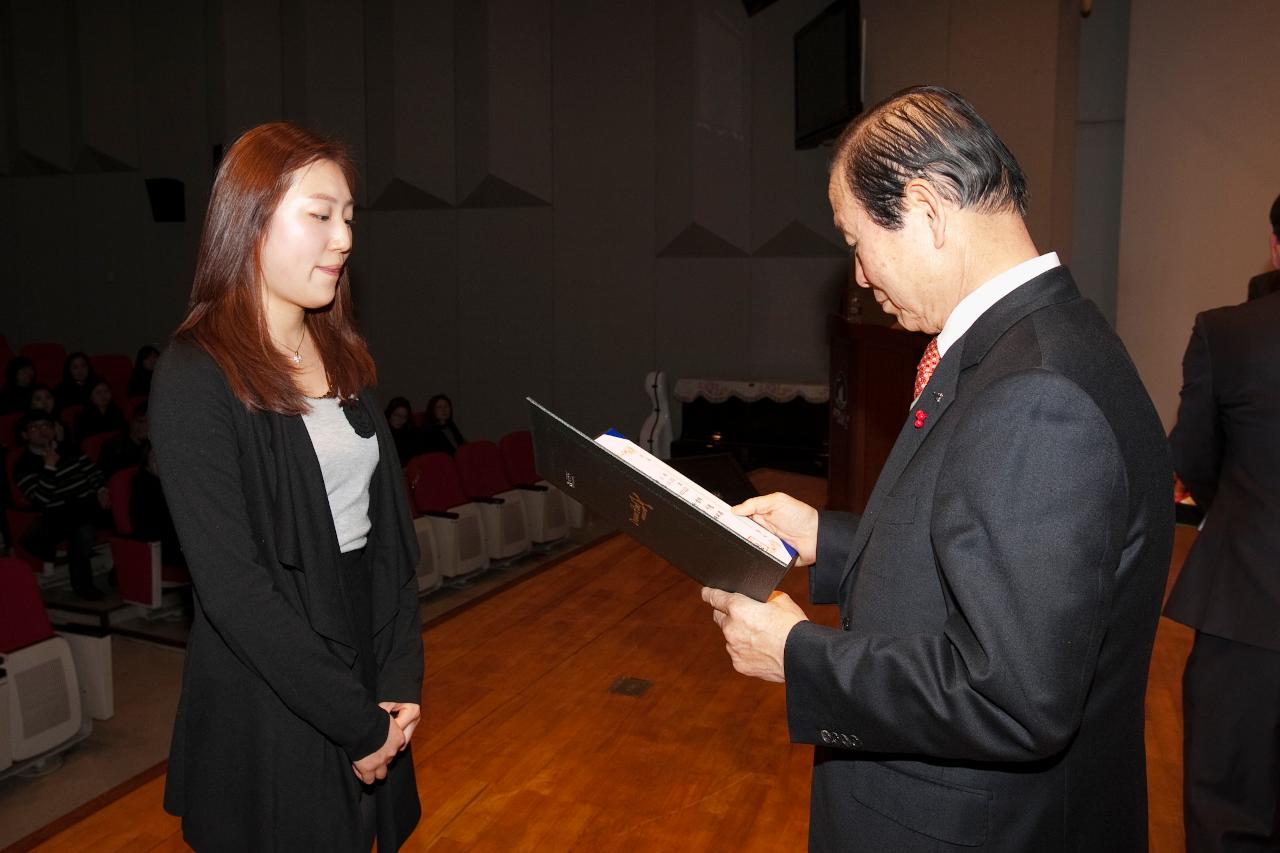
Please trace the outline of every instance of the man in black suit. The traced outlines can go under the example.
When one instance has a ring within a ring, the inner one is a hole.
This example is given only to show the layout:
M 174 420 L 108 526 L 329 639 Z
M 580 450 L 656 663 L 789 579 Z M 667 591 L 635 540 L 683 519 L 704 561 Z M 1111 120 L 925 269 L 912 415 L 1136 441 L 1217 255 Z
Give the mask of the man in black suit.
M 1271 233 L 1269 237 L 1271 260 L 1275 269 L 1258 275 L 1251 278 L 1248 284 L 1248 300 L 1259 298 L 1280 289 L 1280 196 L 1277 196 L 1270 210 Z
M 1208 514 L 1167 603 L 1166 615 L 1197 630 L 1183 678 L 1184 742 L 1184 820 L 1188 851 L 1280 850 L 1280 442 L 1280 292 L 1241 304 L 1199 313 L 1183 361 L 1184 378 L 1177 421 L 1170 438 L 1176 472 Z
M 736 670 L 785 684 L 791 740 L 815 744 L 810 827 L 810 849 L 850 851 L 1146 851 L 1146 806 L 1143 705 L 1148 665 L 1172 543 L 1171 465 L 1160 421 L 1120 341 L 1095 306 L 1083 298 L 1054 254 L 1039 255 L 1024 225 L 1026 181 L 1013 155 L 966 101 L 943 88 L 904 89 L 856 119 L 838 140 L 829 189 L 836 222 L 853 251 L 856 278 L 907 329 L 936 333 L 917 381 L 918 394 L 862 517 L 819 512 L 783 494 L 755 498 L 736 508 L 793 543 L 810 569 L 811 600 L 840 605 L 840 628 L 815 626 L 785 594 L 764 604 L 716 590 L 704 590 Z

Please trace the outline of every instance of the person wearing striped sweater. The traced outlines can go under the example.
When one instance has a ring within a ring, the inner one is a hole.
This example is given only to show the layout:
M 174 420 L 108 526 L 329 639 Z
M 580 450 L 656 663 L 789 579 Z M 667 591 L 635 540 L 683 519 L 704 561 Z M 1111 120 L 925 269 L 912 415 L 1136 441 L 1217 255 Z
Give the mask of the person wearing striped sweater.
M 101 600 L 104 594 L 93 584 L 90 561 L 95 537 L 95 524 L 102 512 L 110 506 L 102 470 L 85 456 L 77 454 L 60 455 L 53 418 L 41 410 L 32 410 L 19 421 L 19 431 L 27 445 L 27 450 L 14 466 L 14 479 L 18 488 L 40 515 L 23 538 L 23 547 L 43 559 L 52 560 L 59 542 L 67 541 L 71 584 L 76 596 L 88 600 Z

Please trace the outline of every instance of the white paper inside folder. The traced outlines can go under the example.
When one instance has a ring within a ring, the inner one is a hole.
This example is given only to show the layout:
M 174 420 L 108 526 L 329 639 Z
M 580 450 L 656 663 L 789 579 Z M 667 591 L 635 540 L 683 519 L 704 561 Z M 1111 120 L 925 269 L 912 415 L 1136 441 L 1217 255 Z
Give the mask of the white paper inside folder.
M 784 541 L 749 518 L 733 514 L 730 505 L 698 484 L 631 441 L 611 431 L 598 436 L 595 441 L 630 466 L 672 494 L 678 497 L 759 550 L 781 565 L 790 565 L 795 553 Z

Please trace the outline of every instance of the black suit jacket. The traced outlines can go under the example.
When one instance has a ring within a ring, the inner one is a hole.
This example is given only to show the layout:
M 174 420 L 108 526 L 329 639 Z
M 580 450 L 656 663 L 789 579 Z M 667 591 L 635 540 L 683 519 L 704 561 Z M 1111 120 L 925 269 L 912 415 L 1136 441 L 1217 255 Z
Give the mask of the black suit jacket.
M 1159 419 L 1122 345 L 1093 304 L 1081 297 L 1065 268 L 1035 277 L 993 306 L 949 349 L 915 407 L 926 414 L 921 428 L 908 417 L 861 519 L 827 512 L 820 520 L 817 563 L 811 571 L 812 600 L 840 604 L 842 631 L 800 622 L 788 637 L 784 665 L 792 740 L 816 744 L 811 807 L 811 848 L 825 850 L 911 851 L 980 850 L 1093 853 L 1147 849 L 1143 707 L 1147 670 L 1172 543 L 1171 467 Z
M 377 701 L 420 702 L 423 662 L 415 567 L 418 556 L 397 456 L 381 410 L 367 391 L 358 402 L 377 431 L 380 459 L 370 485 L 370 530 L 366 553 L 372 571 L 372 638 L 353 635 L 335 530 L 318 461 L 302 418 L 250 412 L 236 399 L 215 361 L 194 346 L 175 342 L 155 370 L 150 409 L 151 431 L 164 490 L 188 562 L 196 604 L 169 762 L 165 809 L 182 816 L 184 837 L 198 850 L 350 851 L 359 848 L 359 782 L 349 765 L 383 745 L 390 720 Z M 410 750 L 404 751 L 391 766 L 377 796 L 379 849 L 395 850 L 412 831 L 420 812 Z M 375 660 L 376 685 L 364 684 L 361 648 Z
M 1280 290 L 1280 270 L 1274 270 L 1251 277 L 1248 286 L 1248 300 L 1254 300 Z
M 1170 437 L 1176 469 L 1195 500 L 1208 511 L 1205 523 L 1184 564 L 1165 611 L 1170 618 L 1216 636 L 1280 652 L 1280 440 L 1280 292 L 1239 305 L 1215 309 L 1198 315 L 1183 361 L 1184 378 L 1177 421 Z

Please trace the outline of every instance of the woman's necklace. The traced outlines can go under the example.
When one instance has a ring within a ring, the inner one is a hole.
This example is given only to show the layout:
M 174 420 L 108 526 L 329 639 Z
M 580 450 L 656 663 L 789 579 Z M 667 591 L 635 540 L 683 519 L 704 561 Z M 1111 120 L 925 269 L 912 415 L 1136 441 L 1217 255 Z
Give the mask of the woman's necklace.
M 303 362 L 303 358 L 300 353 L 300 349 L 306 337 L 306 328 L 304 325 L 297 347 L 291 347 L 281 344 L 286 349 L 292 351 L 293 354 L 289 357 L 292 362 L 299 365 Z M 275 342 L 280 343 L 277 338 Z

